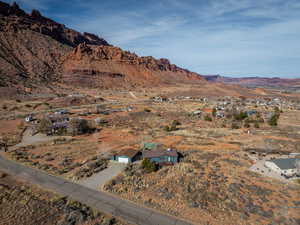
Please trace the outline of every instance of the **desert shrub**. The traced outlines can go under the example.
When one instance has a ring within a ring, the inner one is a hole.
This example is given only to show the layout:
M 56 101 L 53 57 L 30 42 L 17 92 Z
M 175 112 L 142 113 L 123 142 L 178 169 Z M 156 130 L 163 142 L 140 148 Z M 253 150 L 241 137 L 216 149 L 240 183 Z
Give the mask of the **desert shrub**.
M 60 128 L 56 130 L 56 134 L 59 135 L 66 135 L 67 133 L 67 129 L 65 128 Z
M 144 112 L 151 112 L 151 110 L 147 108 L 144 108 Z
M 278 106 L 275 106 L 274 109 L 275 114 L 280 114 L 281 111 Z
M 212 115 L 214 117 L 216 117 L 216 112 L 217 112 L 216 108 L 213 108 Z
M 170 126 L 166 125 L 165 127 L 164 125 L 164 131 L 169 132 L 177 130 L 177 127 L 172 125 Z
M 52 123 L 50 119 L 46 118 L 42 118 L 40 121 L 39 125 L 38 123 L 38 128 L 37 128 L 39 132 L 44 133 L 52 132 L 51 131 L 52 127 Z
M 244 124 L 244 128 L 250 128 L 250 122 L 247 120 L 245 120 Z
M 157 171 L 157 169 L 158 169 L 156 164 L 155 163 L 150 161 L 150 160 L 146 158 L 146 159 L 143 160 L 142 163 L 141 167 L 147 172 L 149 173 Z
M 90 132 L 91 129 L 89 125 L 87 120 L 78 118 L 74 118 L 70 120 L 68 128 L 68 133 L 70 133 L 72 135 L 78 135 Z
M 22 101 L 20 99 L 16 99 L 16 102 L 19 103 Z
M 171 131 L 170 127 L 167 125 L 166 126 L 165 125 L 163 129 L 165 130 L 163 131 L 170 132 Z
M 205 115 L 204 118 L 205 121 L 207 121 L 211 122 L 212 120 L 212 119 L 209 115 Z
M 238 123 L 234 123 L 234 121 L 231 125 L 231 128 L 234 129 L 239 129 L 240 127 Z
M 260 128 L 259 123 L 260 122 L 256 121 L 254 123 L 254 127 L 256 128 Z
M 180 121 L 175 120 L 172 122 L 172 126 L 178 126 L 182 124 L 179 122 Z
M 29 108 L 33 107 L 29 104 L 25 104 L 25 107 Z
M 247 118 L 248 116 L 246 112 L 242 112 L 241 110 L 241 112 L 234 114 L 234 119 L 238 121 L 241 121 Z
M 174 120 L 170 126 L 166 125 L 165 127 L 164 125 L 164 130 L 168 132 L 172 131 L 176 131 L 178 129 L 177 126 L 177 125 L 181 125 L 181 123 L 179 121 L 175 120 Z
M 2 104 L 2 109 L 5 110 L 8 108 L 6 104 L 4 104 L 3 106 Z
M 277 113 L 273 114 L 269 120 L 268 119 L 268 124 L 271 126 L 277 126 L 278 125 L 278 121 L 280 114 L 275 114 Z

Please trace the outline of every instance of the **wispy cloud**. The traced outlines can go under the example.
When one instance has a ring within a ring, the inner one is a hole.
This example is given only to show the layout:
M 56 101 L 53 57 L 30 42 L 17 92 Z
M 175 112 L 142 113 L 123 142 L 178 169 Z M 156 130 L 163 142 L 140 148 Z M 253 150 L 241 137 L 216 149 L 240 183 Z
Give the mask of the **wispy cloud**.
M 92 32 L 103 37 L 113 44 L 142 55 L 150 55 L 169 58 L 173 62 L 181 66 L 203 74 L 220 74 L 236 76 L 245 75 L 273 75 L 300 77 L 299 67 L 300 55 L 300 0 L 265 0 L 261 1 L 245 0 L 188 0 L 184 1 L 178 0 L 163 0 L 159 1 L 153 0 L 142 1 L 134 0 L 119 1 L 75 0 L 70 1 L 50 0 L 18 0 L 20 4 L 27 8 L 38 8 L 51 17 L 77 30 Z

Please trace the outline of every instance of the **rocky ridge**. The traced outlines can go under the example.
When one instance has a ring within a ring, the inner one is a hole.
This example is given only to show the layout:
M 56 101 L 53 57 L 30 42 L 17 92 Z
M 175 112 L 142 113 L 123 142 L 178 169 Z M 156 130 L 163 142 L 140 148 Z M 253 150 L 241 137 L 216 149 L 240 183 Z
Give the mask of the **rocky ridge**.
M 109 45 L 104 39 L 97 36 L 93 34 L 87 33 L 81 33 L 68 28 L 64 25 L 56 22 L 52 20 L 41 15 L 41 13 L 37 10 L 33 9 L 29 15 L 23 10 L 15 3 L 11 5 L 1 2 L 0 3 L 0 8 L 1 22 L 0 31 L 9 31 L 13 30 L 16 32 L 20 30 L 30 30 L 45 35 L 49 36 L 54 39 L 61 43 L 74 47 L 81 43 L 85 43 L 93 45 Z
M 128 51 L 124 51 L 118 47 L 108 46 L 94 46 L 83 43 L 79 45 L 63 58 L 63 80 L 67 82 L 90 85 L 93 79 L 95 86 L 102 86 L 106 87 L 127 85 L 134 86 L 140 85 L 144 86 L 164 84 L 169 84 L 179 82 L 192 82 L 199 81 L 203 82 L 203 78 L 199 74 L 180 68 L 175 65 L 170 63 L 168 59 L 156 59 L 150 56 L 146 57 L 140 57 L 134 53 Z

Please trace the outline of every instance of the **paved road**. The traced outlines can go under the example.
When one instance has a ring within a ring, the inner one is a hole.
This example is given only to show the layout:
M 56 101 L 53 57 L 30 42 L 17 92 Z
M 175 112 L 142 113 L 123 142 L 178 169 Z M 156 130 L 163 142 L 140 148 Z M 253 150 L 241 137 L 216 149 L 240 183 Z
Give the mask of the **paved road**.
M 127 165 L 123 163 L 111 162 L 110 161 L 108 168 L 102 171 L 101 171 L 86 179 L 77 181 L 77 183 L 84 186 L 92 189 L 97 190 L 114 177 L 121 173 L 124 169 L 126 166 Z
M 128 222 L 129 223 L 137 225 L 191 225 L 191 224 L 173 217 L 160 213 L 151 209 L 145 208 L 112 195 L 85 187 L 81 185 L 70 182 L 61 178 L 49 175 L 41 171 L 28 167 L 22 165 L 6 159 L 0 156 L 0 169 L 6 170 L 8 172 L 24 179 L 34 184 L 36 184 L 46 189 L 54 191 L 60 194 L 68 196 L 73 199 L 88 205 L 104 213 L 110 214 Z

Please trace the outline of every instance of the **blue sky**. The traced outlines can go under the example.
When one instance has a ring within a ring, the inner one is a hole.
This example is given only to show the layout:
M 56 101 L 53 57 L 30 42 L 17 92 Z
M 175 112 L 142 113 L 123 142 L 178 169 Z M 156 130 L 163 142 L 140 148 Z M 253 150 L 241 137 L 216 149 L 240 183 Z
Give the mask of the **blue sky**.
M 18 0 L 17 3 L 28 12 L 33 8 L 40 10 L 42 14 L 81 32 L 85 31 L 94 33 L 104 38 L 110 43 L 140 55 L 151 55 L 157 58 L 168 58 L 173 63 L 201 74 L 218 74 L 236 77 L 252 75 L 263 76 L 300 77 L 300 0 L 294 0 L 158 0 L 43 0 Z

